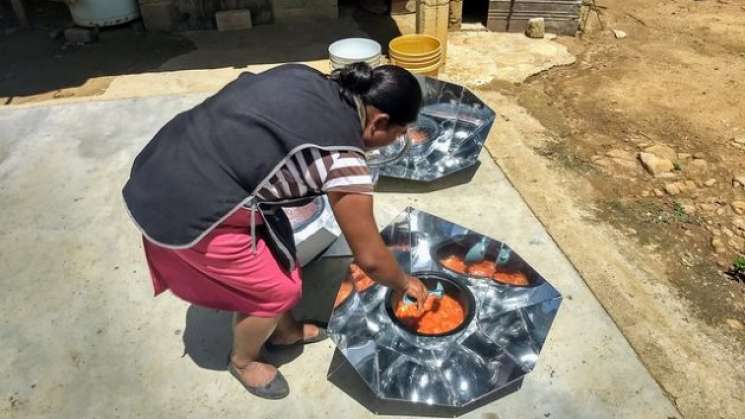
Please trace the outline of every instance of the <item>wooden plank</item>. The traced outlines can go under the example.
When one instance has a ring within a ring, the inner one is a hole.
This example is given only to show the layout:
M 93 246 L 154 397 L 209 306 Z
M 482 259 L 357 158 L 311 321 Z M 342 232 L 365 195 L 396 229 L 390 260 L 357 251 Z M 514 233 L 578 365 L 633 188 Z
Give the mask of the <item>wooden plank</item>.
M 26 13 L 25 6 L 22 0 L 11 0 L 12 5 L 16 16 L 19 22 L 20 26 L 25 27 L 29 26 L 29 22 L 28 17 Z

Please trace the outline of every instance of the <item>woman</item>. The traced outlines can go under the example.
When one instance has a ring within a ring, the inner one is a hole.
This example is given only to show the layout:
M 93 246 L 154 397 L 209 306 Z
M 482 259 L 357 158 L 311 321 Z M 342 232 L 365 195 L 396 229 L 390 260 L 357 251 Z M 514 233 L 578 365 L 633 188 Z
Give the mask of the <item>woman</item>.
M 257 75 L 245 73 L 205 102 L 179 115 L 163 127 L 136 158 L 123 194 L 130 214 L 141 232 L 156 295 L 168 289 L 184 300 L 203 306 L 235 312 L 233 351 L 228 369 L 253 395 L 273 399 L 285 397 L 289 392 L 288 384 L 276 368 L 260 361 L 259 354 L 265 342 L 275 346 L 315 342 L 326 337 L 326 332 L 311 324 L 301 325 L 290 316 L 290 309 L 298 302 L 301 292 L 300 272 L 295 260 L 292 229 L 280 206 L 299 205 L 320 194 L 327 193 L 338 222 L 354 254 L 356 263 L 378 282 L 423 302 L 427 290 L 418 279 L 405 275 L 382 240 L 373 217 L 372 185 L 363 150 L 390 144 L 416 119 L 422 96 L 417 80 L 407 71 L 391 65 L 372 69 L 361 62 L 327 76 L 303 65 L 284 65 Z

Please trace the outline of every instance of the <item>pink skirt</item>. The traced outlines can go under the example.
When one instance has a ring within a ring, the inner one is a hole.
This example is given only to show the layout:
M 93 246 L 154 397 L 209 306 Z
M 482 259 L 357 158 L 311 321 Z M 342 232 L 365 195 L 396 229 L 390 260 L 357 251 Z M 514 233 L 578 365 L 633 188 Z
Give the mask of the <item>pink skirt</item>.
M 143 238 L 145 252 L 151 275 L 156 296 L 169 289 L 180 298 L 196 305 L 261 317 L 274 317 L 291 309 L 301 298 L 301 281 L 299 269 L 288 272 L 276 260 L 264 240 L 259 236 L 256 241 L 256 253 L 253 252 L 250 231 L 250 211 L 241 208 L 232 215 L 191 248 L 176 250 L 161 247 Z M 262 223 L 260 215 L 256 214 L 258 225 Z

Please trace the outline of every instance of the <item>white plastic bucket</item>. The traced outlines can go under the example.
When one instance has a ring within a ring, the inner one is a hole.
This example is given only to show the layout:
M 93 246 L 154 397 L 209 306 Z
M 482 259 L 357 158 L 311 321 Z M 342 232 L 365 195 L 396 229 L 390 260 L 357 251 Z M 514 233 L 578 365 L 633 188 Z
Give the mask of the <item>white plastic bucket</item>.
M 139 8 L 137 0 L 74 0 L 67 1 L 73 20 L 77 25 L 87 27 L 100 27 L 116 25 L 132 21 L 140 16 Z
M 361 62 L 359 60 L 338 61 L 334 59 L 330 59 L 331 69 L 337 69 L 345 67 L 355 62 Z M 381 57 L 376 57 L 376 58 L 364 61 L 371 67 L 378 67 L 381 63 Z
M 332 69 L 337 69 L 356 62 L 366 62 L 373 67 L 380 65 L 381 55 L 382 48 L 380 44 L 373 40 L 365 38 L 347 38 L 335 42 L 330 45 L 328 49 Z

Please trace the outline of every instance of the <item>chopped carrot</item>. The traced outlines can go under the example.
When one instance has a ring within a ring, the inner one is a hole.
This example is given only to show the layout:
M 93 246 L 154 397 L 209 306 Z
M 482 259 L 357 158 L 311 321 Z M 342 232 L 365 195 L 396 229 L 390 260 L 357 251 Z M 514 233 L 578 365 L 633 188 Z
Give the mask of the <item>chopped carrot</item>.
M 340 305 L 349 297 L 352 292 L 353 288 L 353 284 L 348 279 L 344 279 L 341 283 L 339 290 L 336 296 L 334 304 L 334 308 L 336 308 Z
M 451 255 L 447 257 L 440 260 L 440 263 L 444 266 L 456 272 L 461 273 L 466 273 L 466 265 L 463 259 L 455 255 Z
M 529 285 L 529 281 L 527 277 L 524 273 L 520 272 L 511 273 L 503 272 L 497 272 L 493 274 L 493 279 L 496 281 L 507 284 L 519 286 L 525 286 Z
M 447 294 L 440 298 L 430 295 L 425 302 L 423 309 L 419 310 L 417 304 L 404 304 L 400 299 L 396 306 L 395 313 L 396 317 L 410 329 L 424 335 L 431 335 L 445 333 L 453 330 L 463 323 L 465 316 L 464 309 L 458 300 Z
M 472 264 L 468 266 L 468 273 L 472 275 L 486 277 L 491 277 L 495 274 L 496 270 L 496 263 L 494 262 L 484 260 L 480 262 Z

